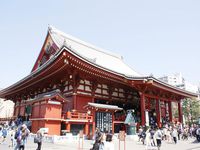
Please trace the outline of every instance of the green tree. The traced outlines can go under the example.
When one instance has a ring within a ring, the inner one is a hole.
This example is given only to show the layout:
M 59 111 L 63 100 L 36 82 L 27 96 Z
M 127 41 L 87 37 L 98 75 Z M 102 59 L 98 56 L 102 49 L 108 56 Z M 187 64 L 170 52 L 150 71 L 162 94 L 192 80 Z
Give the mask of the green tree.
M 200 101 L 198 99 L 194 99 L 186 98 L 188 99 L 184 99 L 182 102 L 182 108 L 184 116 L 185 116 L 186 122 L 190 124 L 196 122 L 200 116 Z

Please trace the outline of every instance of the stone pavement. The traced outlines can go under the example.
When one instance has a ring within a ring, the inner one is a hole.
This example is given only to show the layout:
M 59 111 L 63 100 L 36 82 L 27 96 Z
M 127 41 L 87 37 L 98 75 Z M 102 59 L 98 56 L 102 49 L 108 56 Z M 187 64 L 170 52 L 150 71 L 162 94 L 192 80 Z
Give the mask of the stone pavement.
M 187 141 L 178 141 L 177 145 L 170 143 L 165 142 L 167 141 L 163 141 L 162 144 L 161 150 L 200 150 L 200 143 L 193 142 L 196 140 L 194 139 L 190 139 Z M 69 142 L 60 144 L 56 144 L 44 142 L 42 146 L 42 150 L 78 150 L 78 142 L 73 141 Z M 142 142 L 137 142 L 129 140 L 127 141 L 126 142 L 126 150 L 145 150 L 145 146 L 140 143 Z M 33 143 L 33 139 L 31 138 L 29 138 L 25 148 L 25 150 L 36 150 L 37 144 Z M 4 144 L 0 144 L 0 150 L 13 150 L 14 148 L 9 147 L 10 141 L 9 137 Z M 85 140 L 83 144 L 83 149 L 81 150 L 89 150 L 92 146 L 92 141 L 86 140 Z M 119 143 L 118 141 L 114 141 L 115 145 L 115 150 L 119 150 Z M 121 142 L 121 150 L 125 150 L 123 148 L 123 144 L 125 143 Z M 155 148 L 154 148 L 155 150 L 157 149 Z

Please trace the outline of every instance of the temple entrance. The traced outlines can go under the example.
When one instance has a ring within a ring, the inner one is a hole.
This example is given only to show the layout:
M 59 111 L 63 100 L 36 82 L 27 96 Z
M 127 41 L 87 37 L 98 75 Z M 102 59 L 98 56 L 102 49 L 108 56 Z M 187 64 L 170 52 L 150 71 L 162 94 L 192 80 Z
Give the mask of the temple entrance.
M 164 125 L 169 122 L 170 122 L 169 119 L 169 107 L 168 102 L 164 101 L 165 100 L 160 100 L 152 98 L 146 97 L 145 102 L 145 111 L 149 113 L 147 113 L 145 114 L 149 116 L 146 116 L 146 125 L 149 126 L 155 127 L 158 126 L 160 127 Z
M 150 119 L 146 121 L 150 124 L 145 124 L 148 126 L 153 126 L 153 127 L 157 126 L 157 120 L 158 114 L 156 112 L 156 100 L 152 99 L 146 99 L 145 106 L 147 112 L 148 110 L 148 114 L 147 119 Z
M 137 123 L 141 121 L 140 116 L 140 103 L 139 98 L 140 97 L 136 96 L 134 98 L 127 101 L 123 100 L 111 100 L 95 99 L 95 103 L 101 104 L 105 104 L 109 106 L 117 106 L 121 108 L 123 108 L 123 110 L 115 111 L 113 113 L 113 118 L 111 119 L 109 119 L 113 121 L 113 128 L 114 128 L 112 132 L 115 133 L 120 133 L 118 132 L 122 130 L 126 131 L 126 127 L 124 123 L 127 115 L 127 110 L 134 110 L 134 118 L 138 126 L 141 123 Z M 110 132 L 111 130 L 107 131 L 109 130 L 101 129 L 101 128 L 98 124 L 99 124 L 97 120 L 96 125 L 97 127 L 104 131 Z M 101 115 L 99 116 L 95 115 L 98 117 L 101 117 L 102 119 Z M 104 122 L 106 122 L 106 120 L 101 120 Z M 104 123 L 100 123 L 101 126 Z M 109 126 L 112 124 L 110 123 L 110 125 L 107 126 Z M 104 118 L 106 118 L 105 115 Z M 109 123 L 105 123 L 108 124 L 109 124 Z
M 155 109 L 151 109 L 153 110 L 149 110 L 149 125 L 152 126 L 156 126 L 157 124 L 156 111 Z
M 161 101 L 160 104 L 161 118 L 162 125 L 163 124 L 168 124 L 166 123 L 170 122 L 169 117 L 169 106 L 167 102 L 165 101 Z
M 114 113 L 118 111 L 122 111 L 123 109 L 115 105 L 100 104 L 96 103 L 91 103 L 89 102 L 85 107 L 89 112 L 90 110 L 92 115 L 93 113 L 93 118 L 92 122 L 93 126 L 91 127 L 93 127 L 92 132 L 93 130 L 93 136 L 96 129 L 96 128 L 100 129 L 100 131 L 107 133 L 114 133 L 115 129 L 115 118 Z

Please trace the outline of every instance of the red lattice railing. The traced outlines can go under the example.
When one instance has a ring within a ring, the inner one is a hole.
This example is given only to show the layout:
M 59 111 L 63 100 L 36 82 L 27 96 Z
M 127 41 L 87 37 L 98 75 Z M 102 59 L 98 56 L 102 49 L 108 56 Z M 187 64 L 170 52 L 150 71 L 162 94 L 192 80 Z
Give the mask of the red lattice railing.
M 93 117 L 93 116 L 86 113 L 78 112 L 67 112 L 66 115 L 66 119 L 75 120 L 86 120 L 89 121 L 87 120 L 92 121 Z

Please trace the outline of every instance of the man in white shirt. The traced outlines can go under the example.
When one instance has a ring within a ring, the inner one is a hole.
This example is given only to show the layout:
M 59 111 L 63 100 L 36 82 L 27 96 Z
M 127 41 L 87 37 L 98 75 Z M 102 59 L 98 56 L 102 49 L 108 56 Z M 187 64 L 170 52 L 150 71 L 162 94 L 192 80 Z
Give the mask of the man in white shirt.
M 157 144 L 158 150 L 160 150 L 161 145 L 162 137 L 163 136 L 161 131 L 158 127 L 155 133 L 155 137 Z

